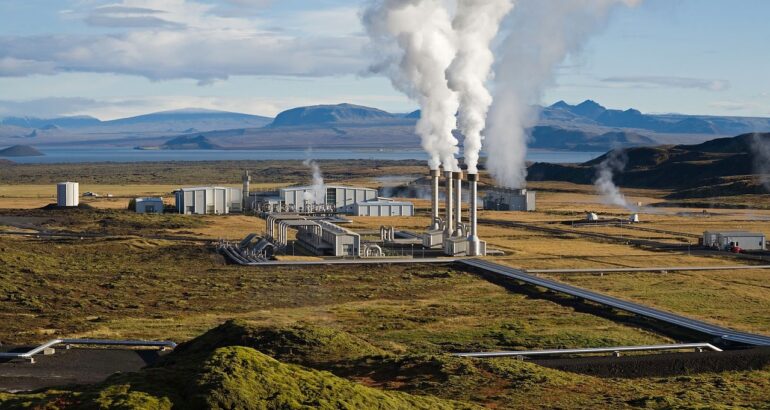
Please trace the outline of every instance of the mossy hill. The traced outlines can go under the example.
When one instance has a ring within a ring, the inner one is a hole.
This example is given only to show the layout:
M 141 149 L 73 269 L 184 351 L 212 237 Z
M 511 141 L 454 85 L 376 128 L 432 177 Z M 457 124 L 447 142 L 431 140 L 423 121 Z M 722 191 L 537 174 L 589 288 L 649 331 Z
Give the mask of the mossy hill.
M 671 198 L 702 197 L 767 193 L 757 179 L 757 162 L 768 161 L 758 157 L 754 149 L 757 144 L 770 144 L 770 133 L 762 134 L 747 134 L 731 138 L 720 138 L 696 145 L 684 145 L 630 148 L 622 150 L 621 154 L 626 160 L 626 167 L 615 174 L 615 183 L 622 187 L 639 188 L 671 189 L 678 191 Z M 528 169 L 528 181 L 562 181 L 583 184 L 591 184 L 595 180 L 598 166 L 612 153 L 608 153 L 596 159 L 578 165 L 535 163 Z

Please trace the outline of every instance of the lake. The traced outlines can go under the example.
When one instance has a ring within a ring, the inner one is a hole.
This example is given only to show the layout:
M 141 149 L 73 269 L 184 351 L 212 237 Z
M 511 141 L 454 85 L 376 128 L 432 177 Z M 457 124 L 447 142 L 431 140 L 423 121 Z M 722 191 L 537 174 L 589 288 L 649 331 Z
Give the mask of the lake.
M 334 149 L 323 150 L 317 149 L 312 151 L 287 149 L 275 150 L 187 150 L 180 151 L 166 150 L 136 150 L 128 148 L 70 148 L 37 146 L 37 149 L 46 155 L 38 157 L 23 157 L 7 158 L 17 163 L 31 164 L 110 162 L 146 162 L 191 161 L 280 160 L 304 160 L 309 158 L 320 160 L 370 159 L 385 160 L 425 160 L 426 156 L 422 150 L 398 150 Z M 557 163 L 583 163 L 604 154 L 600 152 L 582 152 L 531 150 L 527 156 L 527 161 Z

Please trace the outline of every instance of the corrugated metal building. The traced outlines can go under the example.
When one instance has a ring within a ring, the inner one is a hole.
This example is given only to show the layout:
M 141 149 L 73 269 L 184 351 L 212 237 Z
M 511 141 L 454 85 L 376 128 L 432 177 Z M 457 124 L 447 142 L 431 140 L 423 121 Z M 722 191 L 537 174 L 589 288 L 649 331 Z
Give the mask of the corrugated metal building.
M 242 212 L 243 194 L 242 189 L 221 187 L 195 187 L 193 188 L 183 188 L 175 192 L 175 200 L 177 212 L 181 214 L 228 214 L 232 212 Z
M 77 207 L 79 204 L 79 183 L 71 182 L 64 182 L 57 184 L 57 206 L 62 207 Z
M 309 248 L 313 249 L 319 254 L 327 253 L 333 256 L 341 257 L 348 256 L 360 257 L 361 249 L 361 244 L 360 235 L 352 231 L 327 221 L 319 220 L 317 221 L 304 221 L 306 224 L 295 224 L 298 230 L 297 239 Z M 320 232 L 320 238 L 317 236 Z
M 377 199 L 377 191 L 374 189 L 359 187 L 351 187 L 331 185 L 326 185 L 324 191 L 326 196 L 321 200 L 323 204 L 328 205 L 334 208 L 335 212 L 344 213 L 353 213 L 355 204 L 359 202 L 371 201 Z M 283 188 L 279 190 L 279 196 L 284 205 L 289 212 L 300 212 L 311 211 L 312 201 L 307 200 L 308 197 L 313 197 L 315 189 L 313 186 L 300 186 Z
M 164 211 L 164 205 L 163 198 L 157 197 L 152 198 L 137 198 L 135 201 L 135 210 L 137 213 L 146 214 L 148 213 L 153 214 L 162 214 Z
M 404 201 L 394 201 L 382 199 L 378 200 L 354 203 L 353 215 L 358 216 L 378 216 L 382 217 L 397 216 L 414 216 L 414 207 L 413 203 Z
M 703 237 L 703 244 L 704 246 L 727 250 L 733 245 L 745 250 L 766 250 L 766 236 L 761 233 L 756 233 L 741 231 L 727 231 L 719 232 L 705 231 Z
M 486 191 L 484 199 L 484 209 L 498 211 L 536 211 L 536 192 L 523 189 L 493 188 Z

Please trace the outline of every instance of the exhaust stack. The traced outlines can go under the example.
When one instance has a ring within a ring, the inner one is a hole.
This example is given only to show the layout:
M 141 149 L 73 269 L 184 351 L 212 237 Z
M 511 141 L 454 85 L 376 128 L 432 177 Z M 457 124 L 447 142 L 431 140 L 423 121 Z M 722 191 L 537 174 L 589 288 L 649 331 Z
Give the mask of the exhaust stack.
M 478 174 L 468 174 L 469 188 L 469 225 L 470 225 L 468 238 L 469 246 L 469 250 L 468 252 L 469 256 L 482 256 L 481 254 L 480 243 L 477 231 L 477 216 L 478 206 L 477 201 L 478 191 L 477 193 L 478 185 Z
M 250 187 L 251 177 L 248 170 L 245 170 L 242 179 L 243 184 L 242 201 L 242 208 L 243 212 L 247 211 L 247 208 L 249 204 L 250 191 Z
M 431 221 L 430 230 L 437 230 L 441 229 L 440 223 L 439 208 L 439 183 L 440 173 L 439 169 L 432 169 L 430 172 L 432 189 L 431 193 L 432 197 L 431 208 Z
M 446 185 L 446 214 L 445 233 L 445 237 L 451 237 L 454 232 L 453 203 L 454 201 L 453 190 L 453 171 L 445 171 Z
M 461 171 L 458 172 L 454 172 L 453 176 L 455 184 L 455 224 L 453 234 L 453 236 L 458 237 L 466 236 L 463 230 L 462 219 L 462 185 L 463 175 Z

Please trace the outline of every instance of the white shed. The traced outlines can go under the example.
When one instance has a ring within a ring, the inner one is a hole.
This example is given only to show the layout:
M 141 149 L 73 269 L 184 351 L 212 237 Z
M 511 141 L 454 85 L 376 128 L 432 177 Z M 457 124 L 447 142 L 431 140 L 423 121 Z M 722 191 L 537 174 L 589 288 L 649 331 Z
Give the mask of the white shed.
M 193 188 L 183 188 L 175 192 L 175 200 L 178 213 L 183 214 L 228 214 L 231 212 L 238 212 L 242 210 L 242 202 L 243 194 L 241 190 L 236 188 L 214 187 L 195 187 Z
M 137 213 L 146 214 L 162 214 L 164 211 L 164 205 L 163 198 L 157 197 L 152 198 L 137 198 L 135 201 L 135 209 Z
M 77 207 L 79 204 L 79 183 L 71 182 L 64 182 L 57 184 L 57 205 L 60 207 Z
M 382 217 L 399 216 L 414 216 L 414 207 L 413 203 L 404 201 L 374 200 L 376 201 L 371 201 L 359 202 L 354 205 L 353 211 L 353 215 L 358 216 L 378 216 Z
M 332 185 L 325 185 L 322 190 L 324 194 L 324 198 L 315 198 L 316 205 L 328 205 L 333 207 L 336 212 L 345 213 L 352 213 L 356 203 L 366 201 L 375 200 L 377 197 L 377 190 L 369 188 L 359 187 L 352 187 Z M 311 186 L 302 186 L 298 187 L 293 187 L 283 188 L 279 190 L 279 195 L 285 206 L 293 211 L 305 211 L 305 208 L 314 205 L 306 198 L 315 196 L 316 187 Z

